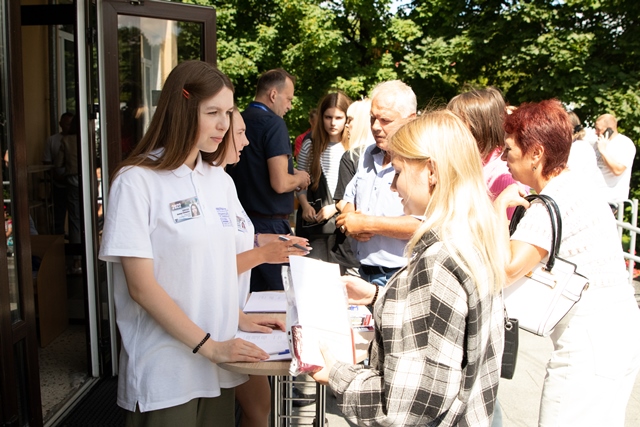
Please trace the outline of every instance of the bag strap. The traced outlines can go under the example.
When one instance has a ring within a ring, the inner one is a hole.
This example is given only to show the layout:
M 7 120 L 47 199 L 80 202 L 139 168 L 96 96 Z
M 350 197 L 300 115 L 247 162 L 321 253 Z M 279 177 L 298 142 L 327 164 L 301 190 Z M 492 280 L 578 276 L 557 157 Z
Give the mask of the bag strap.
M 321 174 L 320 176 L 318 188 L 315 190 L 313 190 L 309 187 L 307 190 L 307 194 L 311 193 L 314 199 L 322 199 L 322 207 L 332 204 L 333 200 L 324 171 L 321 170 Z
M 531 202 L 537 199 L 541 201 L 545 206 L 549 214 L 551 226 L 552 242 L 551 248 L 549 252 L 549 258 L 546 264 L 546 268 L 549 272 L 554 268 L 556 256 L 559 252 L 560 244 L 562 237 L 562 222 L 559 208 L 554 200 L 550 196 L 542 194 L 538 195 L 531 194 L 524 198 L 531 203 Z M 522 206 L 518 206 L 515 210 L 510 223 L 510 236 L 514 233 L 520 220 L 522 219 L 526 209 Z

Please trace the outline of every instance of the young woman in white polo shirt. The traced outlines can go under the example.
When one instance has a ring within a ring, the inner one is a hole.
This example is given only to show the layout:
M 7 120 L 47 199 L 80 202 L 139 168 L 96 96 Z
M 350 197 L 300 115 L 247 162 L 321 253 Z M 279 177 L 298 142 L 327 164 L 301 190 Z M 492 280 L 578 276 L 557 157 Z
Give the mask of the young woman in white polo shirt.
M 104 229 L 100 258 L 113 264 L 116 317 L 122 340 L 117 404 L 126 410 L 126 426 L 183 426 L 234 426 L 233 388 L 246 378 L 222 370 L 216 363 L 242 361 L 257 362 L 268 358 L 268 354 L 252 344 L 233 337 L 238 329 L 270 332 L 273 320 L 238 315 L 238 301 L 235 247 L 237 195 L 222 169 L 214 164 L 224 156 L 233 109 L 233 87 L 229 79 L 212 65 L 198 61 L 187 61 L 178 65 L 167 78 L 148 131 L 128 158 L 114 171 Z M 194 203 L 200 215 L 193 216 L 191 208 Z
M 288 236 L 289 241 L 280 241 L 277 234 L 255 234 L 254 226 L 238 200 L 237 211 L 237 224 L 236 243 L 238 275 L 238 289 L 240 310 L 244 308 L 249 293 L 251 269 L 263 263 L 280 264 L 287 263 L 289 255 L 307 255 L 310 251 L 303 251 L 294 247 L 293 243 L 307 247 L 307 239 L 294 236 Z M 269 423 L 269 415 L 271 407 L 271 390 L 266 376 L 249 376 L 247 381 L 237 386 L 235 390 L 235 395 L 242 409 L 240 427 L 267 427 Z M 224 167 L 238 163 L 243 148 L 250 143 L 245 134 L 246 126 L 239 110 L 235 107 L 233 115 L 233 123 L 229 131 L 234 137 L 228 141 L 230 145 L 226 151 L 224 162 L 220 165 Z M 233 181 L 229 175 L 230 185 L 235 187 Z

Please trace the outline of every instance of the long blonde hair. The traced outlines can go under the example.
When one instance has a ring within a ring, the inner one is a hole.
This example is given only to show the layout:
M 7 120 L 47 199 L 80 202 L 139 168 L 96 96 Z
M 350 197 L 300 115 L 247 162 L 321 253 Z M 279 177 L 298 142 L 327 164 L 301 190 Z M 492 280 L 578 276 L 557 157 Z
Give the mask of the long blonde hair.
M 357 152 L 358 158 L 364 150 L 364 149 L 375 142 L 371 129 L 370 110 L 371 112 L 371 101 L 368 97 L 354 102 L 349 106 L 347 112 L 347 120 L 351 117 L 349 133 L 343 132 L 344 137 L 348 138 L 346 144 L 342 143 L 348 148 L 352 161 L 353 159 L 353 154 Z
M 573 135 L 572 139 L 574 143 L 577 140 L 583 140 L 586 135 L 586 131 L 582 125 L 580 120 L 578 116 L 575 112 L 571 111 L 568 114 L 571 124 L 573 127 Z
M 483 175 L 479 151 L 475 139 L 463 121 L 450 111 L 442 110 L 426 113 L 399 129 L 390 140 L 391 155 L 398 159 L 427 164 L 428 159 L 434 165 L 437 182 L 432 188 L 423 223 L 412 237 L 407 247 L 407 255 L 410 257 L 416 245 L 425 233 L 431 230 L 437 231 L 442 241 L 458 264 L 476 284 L 481 295 L 487 292 L 498 292 L 505 282 L 505 268 L 507 257 L 504 235 L 499 229 L 499 221 L 490 199 Z M 429 191 L 425 188 L 416 188 L 411 191 Z

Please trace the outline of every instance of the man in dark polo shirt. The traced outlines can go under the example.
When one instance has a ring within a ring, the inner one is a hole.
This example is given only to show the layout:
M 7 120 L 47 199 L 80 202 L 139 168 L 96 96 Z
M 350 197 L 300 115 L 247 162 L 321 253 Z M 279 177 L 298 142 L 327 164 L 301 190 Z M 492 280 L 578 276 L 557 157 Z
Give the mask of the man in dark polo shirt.
M 288 131 L 283 116 L 290 110 L 294 92 L 295 78 L 283 69 L 273 69 L 262 74 L 258 81 L 255 99 L 242 114 L 246 127 L 246 135 L 250 143 L 243 151 L 239 163 L 228 170 L 237 187 L 239 199 L 254 225 L 256 233 L 290 234 L 291 230 L 289 223 L 289 216 L 294 210 L 294 190 L 307 188 L 310 181 L 308 173 L 293 168 L 292 154 Z M 250 291 L 282 290 L 281 265 L 262 264 L 252 270 Z

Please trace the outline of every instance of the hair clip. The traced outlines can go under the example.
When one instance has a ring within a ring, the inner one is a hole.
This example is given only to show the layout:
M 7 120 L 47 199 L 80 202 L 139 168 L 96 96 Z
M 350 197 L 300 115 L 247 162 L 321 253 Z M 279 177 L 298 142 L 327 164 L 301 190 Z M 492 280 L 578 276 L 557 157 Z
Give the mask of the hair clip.
M 183 88 L 182 90 L 183 96 L 187 99 L 189 99 L 190 95 L 188 91 L 187 90 Z

